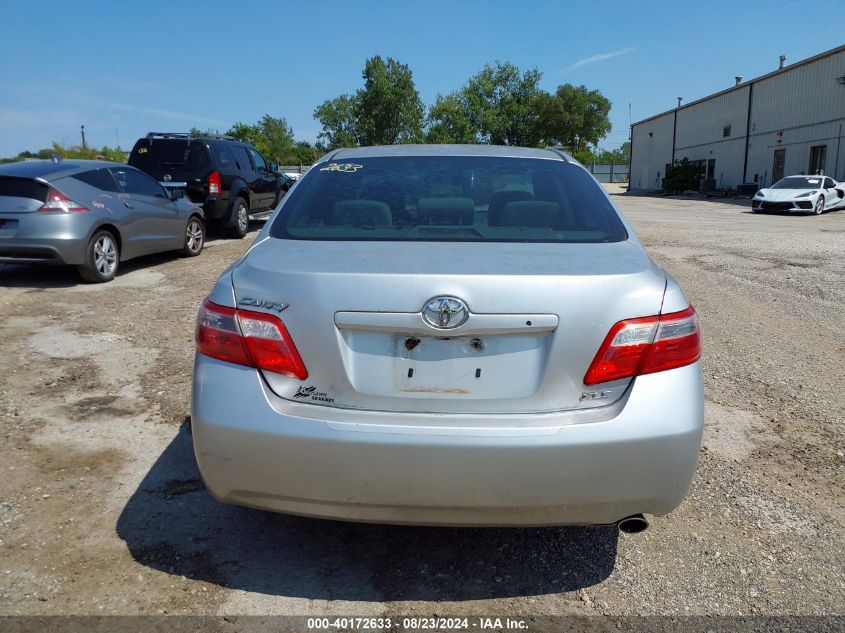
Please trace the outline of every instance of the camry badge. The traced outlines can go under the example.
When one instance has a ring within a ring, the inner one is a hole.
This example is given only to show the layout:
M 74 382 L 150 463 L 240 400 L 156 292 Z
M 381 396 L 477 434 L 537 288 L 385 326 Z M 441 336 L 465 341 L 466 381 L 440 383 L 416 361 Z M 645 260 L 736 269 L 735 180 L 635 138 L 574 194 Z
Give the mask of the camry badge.
M 289 304 L 261 299 L 246 296 L 238 299 L 238 305 L 240 306 L 260 308 L 281 312 L 287 308 Z
M 468 307 L 464 301 L 455 297 L 449 296 L 438 296 L 427 301 L 422 310 L 422 316 L 425 322 L 431 326 L 440 329 L 453 329 L 465 323 L 469 316 L 469 312 Z

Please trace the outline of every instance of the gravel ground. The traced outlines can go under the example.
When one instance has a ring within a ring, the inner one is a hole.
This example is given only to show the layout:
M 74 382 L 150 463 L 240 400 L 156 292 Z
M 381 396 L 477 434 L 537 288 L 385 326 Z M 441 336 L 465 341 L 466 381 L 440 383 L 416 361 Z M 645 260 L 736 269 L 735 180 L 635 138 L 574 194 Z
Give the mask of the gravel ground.
M 80 285 L 71 270 L 0 267 L 0 614 L 480 614 L 782 614 L 824 615 L 845 613 L 845 318 L 845 210 L 814 218 L 748 214 L 748 204 L 615 195 L 651 255 L 680 281 L 700 314 L 705 347 L 706 429 L 698 473 L 686 502 L 672 515 L 654 518 L 649 532 L 620 536 L 614 528 L 510 529 L 460 529 L 371 526 L 309 520 L 220 505 L 204 489 L 193 459 L 188 418 L 193 322 L 197 307 L 221 270 L 246 249 L 255 233 L 243 241 L 214 240 L 198 260 L 159 255 L 128 264 L 113 284 Z

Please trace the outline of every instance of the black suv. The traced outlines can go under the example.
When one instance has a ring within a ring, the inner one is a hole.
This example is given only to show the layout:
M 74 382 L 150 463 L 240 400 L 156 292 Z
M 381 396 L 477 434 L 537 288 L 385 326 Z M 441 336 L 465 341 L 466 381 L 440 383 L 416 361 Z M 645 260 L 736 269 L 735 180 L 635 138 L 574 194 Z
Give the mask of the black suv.
M 129 164 L 146 172 L 166 187 L 183 189 L 191 201 L 202 205 L 207 222 L 222 226 L 234 237 L 243 237 L 247 232 L 250 218 L 257 219 L 267 218 L 290 186 L 288 179 L 276 172 L 277 165 L 267 162 L 256 149 L 249 144 L 230 137 L 205 135 L 197 136 L 180 133 L 151 133 L 136 142 L 128 160 Z

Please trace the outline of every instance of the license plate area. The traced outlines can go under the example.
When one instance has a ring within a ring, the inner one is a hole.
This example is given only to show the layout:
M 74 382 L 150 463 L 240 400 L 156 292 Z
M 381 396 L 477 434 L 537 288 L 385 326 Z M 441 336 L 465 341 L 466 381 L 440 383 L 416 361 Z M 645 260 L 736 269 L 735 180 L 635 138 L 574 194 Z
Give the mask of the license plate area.
M 376 396 L 428 399 L 507 399 L 527 397 L 536 392 L 540 385 L 546 361 L 548 333 L 522 333 L 451 337 L 437 337 L 362 331 L 348 331 L 342 334 L 347 347 L 344 354 L 345 365 L 352 385 L 359 393 Z

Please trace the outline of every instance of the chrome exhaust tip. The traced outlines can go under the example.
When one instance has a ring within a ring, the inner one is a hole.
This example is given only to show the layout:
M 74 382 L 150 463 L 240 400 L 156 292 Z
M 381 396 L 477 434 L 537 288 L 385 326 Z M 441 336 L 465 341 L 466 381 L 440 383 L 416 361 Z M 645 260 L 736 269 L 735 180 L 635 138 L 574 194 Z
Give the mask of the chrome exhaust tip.
M 649 523 L 642 514 L 637 514 L 622 519 L 617 522 L 617 526 L 620 532 L 628 534 L 634 534 L 643 532 L 649 527 Z

